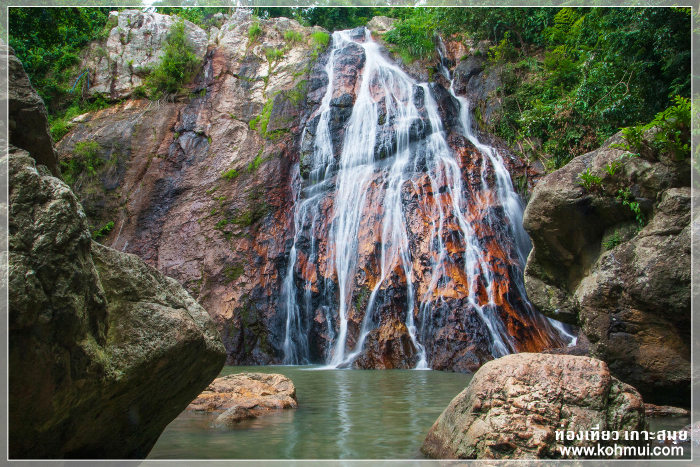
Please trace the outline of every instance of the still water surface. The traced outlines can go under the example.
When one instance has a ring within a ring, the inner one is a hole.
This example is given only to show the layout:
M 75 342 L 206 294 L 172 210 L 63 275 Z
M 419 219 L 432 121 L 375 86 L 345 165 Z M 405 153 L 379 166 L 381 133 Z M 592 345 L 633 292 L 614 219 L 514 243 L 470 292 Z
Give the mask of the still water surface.
M 213 428 L 208 425 L 218 414 L 184 412 L 167 427 L 147 459 L 422 459 L 420 448 L 429 429 L 451 400 L 469 384 L 473 375 L 438 371 L 394 370 L 320 370 L 318 366 L 277 366 L 249 367 L 225 367 L 220 376 L 245 372 L 280 373 L 290 378 L 296 386 L 299 408 L 266 413 L 257 419 L 244 421 L 231 428 Z M 650 418 L 650 431 L 677 430 L 690 423 L 690 417 Z M 689 458 L 688 448 L 684 457 Z
M 212 428 L 208 425 L 217 414 L 184 412 L 168 426 L 149 455 L 149 459 L 401 459 L 424 457 L 419 450 L 429 429 L 451 400 L 469 384 L 473 375 L 438 371 L 394 370 L 319 370 L 317 366 L 277 366 L 249 367 L 225 367 L 220 376 L 244 372 L 279 373 L 291 378 L 296 387 L 299 408 L 268 413 L 255 420 L 242 421 L 234 429 Z

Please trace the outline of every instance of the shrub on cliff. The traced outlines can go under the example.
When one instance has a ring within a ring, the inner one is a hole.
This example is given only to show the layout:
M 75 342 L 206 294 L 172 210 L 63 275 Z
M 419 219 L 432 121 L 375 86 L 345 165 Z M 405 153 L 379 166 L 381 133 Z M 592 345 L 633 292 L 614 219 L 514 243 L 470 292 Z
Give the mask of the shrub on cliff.
M 397 52 L 401 55 L 403 61 L 409 63 L 415 59 L 423 59 L 432 58 L 435 54 L 435 45 L 433 41 L 434 31 L 434 22 L 431 10 L 417 9 L 414 15 L 396 24 L 395 28 L 384 35 L 384 39 L 389 43 L 396 44 L 397 48 Z
M 159 98 L 165 94 L 171 94 L 179 92 L 184 84 L 188 83 L 197 72 L 201 64 L 199 59 L 194 52 L 194 47 L 188 38 L 185 29 L 184 21 L 179 21 L 173 25 L 165 43 L 164 54 L 158 64 L 145 80 L 146 86 L 150 92 L 151 98 Z
M 77 143 L 70 159 L 61 161 L 61 170 L 64 180 L 69 186 L 73 187 L 81 175 L 85 173 L 89 176 L 93 176 L 96 172 L 104 163 L 100 156 L 100 145 L 94 141 L 82 141 Z

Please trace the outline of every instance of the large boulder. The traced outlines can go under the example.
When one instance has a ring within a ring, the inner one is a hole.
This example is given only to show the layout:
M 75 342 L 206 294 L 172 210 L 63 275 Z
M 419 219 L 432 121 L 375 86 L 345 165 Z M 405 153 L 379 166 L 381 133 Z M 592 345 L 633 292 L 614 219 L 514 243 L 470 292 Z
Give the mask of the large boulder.
M 48 167 L 54 176 L 60 176 L 57 156 L 54 150 L 52 137 L 49 132 L 48 117 L 43 101 L 31 85 L 29 78 L 12 48 L 3 44 L 0 48 L 0 56 L 6 56 L 8 69 L 8 107 L 9 143 L 29 152 L 38 163 Z
M 218 373 L 224 364 L 225 351 L 214 324 L 204 309 L 173 279 L 166 277 L 136 257 L 101 246 L 92 240 L 82 207 L 67 185 L 36 164 L 26 151 L 12 147 L 9 162 L 9 456 L 13 458 L 145 458 L 163 430 Z
M 625 444 L 623 431 L 644 430 L 646 426 L 644 405 L 641 397 L 635 389 L 611 376 L 606 363 L 587 357 L 523 353 L 510 355 L 487 363 L 478 370 L 467 388 L 454 399 L 431 428 L 421 449 L 427 455 L 434 458 L 505 459 L 561 458 L 561 446 L 596 446 L 599 441 L 568 439 L 568 432 L 599 430 L 600 434 L 607 432 L 621 432 L 609 438 L 619 437 L 618 444 Z
M 599 149 L 574 159 L 567 165 L 544 178 L 536 187 L 524 217 L 524 226 L 530 235 L 533 246 L 525 271 L 525 283 L 529 299 L 539 310 L 551 318 L 579 326 L 591 343 L 590 355 L 606 362 L 614 376 L 636 387 L 648 402 L 686 406 L 690 403 L 691 272 L 690 267 L 690 162 L 653 149 L 653 130 L 646 133 L 641 156 L 633 157 L 615 145 L 624 143 L 618 133 Z M 580 175 L 587 171 L 602 177 L 602 182 L 584 189 Z M 612 175 L 607 172 L 615 164 L 620 166 Z

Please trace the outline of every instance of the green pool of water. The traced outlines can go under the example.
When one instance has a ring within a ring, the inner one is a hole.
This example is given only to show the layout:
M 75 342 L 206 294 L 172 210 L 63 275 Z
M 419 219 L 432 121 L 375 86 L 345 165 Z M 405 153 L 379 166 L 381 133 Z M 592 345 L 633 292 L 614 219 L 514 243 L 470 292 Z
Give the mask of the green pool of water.
M 243 421 L 232 428 L 213 428 L 208 425 L 218 414 L 184 412 L 167 427 L 149 455 L 150 459 L 422 459 L 420 448 L 429 429 L 451 400 L 469 384 L 473 375 L 436 371 L 396 370 L 323 370 L 313 366 L 268 366 L 264 367 L 225 367 L 220 376 L 244 372 L 280 373 L 290 378 L 296 386 L 299 408 L 267 413 L 254 420 Z M 690 417 L 650 418 L 650 431 L 677 430 L 690 423 Z M 684 457 L 690 456 L 687 448 Z
M 220 376 L 244 372 L 279 373 L 290 378 L 296 386 L 299 408 L 266 414 L 254 420 L 243 421 L 231 429 L 209 427 L 209 423 L 217 414 L 184 412 L 167 427 L 149 455 L 148 459 L 403 459 L 423 457 L 419 450 L 429 429 L 451 400 L 469 384 L 472 375 L 437 371 L 397 370 L 320 370 L 316 367 L 267 366 L 263 367 L 225 367 Z

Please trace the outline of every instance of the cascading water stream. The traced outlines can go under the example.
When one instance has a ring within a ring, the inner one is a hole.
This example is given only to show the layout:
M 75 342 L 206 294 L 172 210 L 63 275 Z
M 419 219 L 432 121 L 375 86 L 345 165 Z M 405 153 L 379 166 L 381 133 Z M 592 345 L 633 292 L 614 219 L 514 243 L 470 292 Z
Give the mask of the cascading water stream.
M 337 280 L 337 285 L 327 275 L 323 280 L 323 294 L 337 286 L 337 314 L 326 305 L 322 317 L 317 319 L 326 323 L 326 333 L 332 345 L 327 362 L 330 367 L 349 366 L 362 353 L 369 333 L 377 327 L 375 307 L 392 274 L 405 276 L 405 324 L 416 359 L 415 368 L 429 369 L 425 344 L 429 318 L 434 306 L 446 300 L 440 280 L 448 275 L 448 262 L 454 268 L 454 253 L 445 240 L 449 238 L 458 240 L 463 272 L 467 279 L 468 305 L 476 311 L 488 332 L 491 355 L 498 357 L 516 351 L 516 343 L 497 314 L 494 288 L 495 278 L 484 253 L 485 248 L 466 216 L 469 206 L 463 185 L 463 171 L 447 141 L 437 102 L 429 85 L 417 83 L 398 67 L 384 58 L 367 30 L 360 36 L 355 31 L 335 31 L 325 70 L 329 83 L 319 106 L 309 166 L 308 186 L 302 190 L 298 175 L 295 184 L 294 236 L 282 292 L 286 315 L 284 348 L 284 364 L 309 363 L 309 317 L 313 314 L 311 292 L 314 287 L 312 268 L 318 257 L 316 238 L 327 238 L 325 257 Z M 493 202 L 503 206 L 510 235 L 515 239 L 521 268 L 530 247 L 528 237 L 522 229 L 522 206 L 512 187 L 509 175 L 497 151 L 479 142 L 472 133 L 467 100 L 455 95 L 452 86 L 449 93 L 459 102 L 461 123 L 464 135 L 482 154 L 481 186 L 484 193 L 495 193 L 494 199 L 475 200 L 487 211 Z M 372 284 L 360 325 L 352 337 L 349 333 L 349 315 L 360 311 L 352 301 L 358 265 L 358 243 L 364 215 L 369 207 L 375 207 L 381 219 L 376 281 Z M 344 51 L 359 48 L 364 57 L 361 76 L 357 77 L 352 112 L 346 122 L 339 158 L 332 135 L 334 86 L 336 66 Z M 404 195 L 408 186 L 420 194 L 427 186 L 435 201 L 424 206 L 429 218 L 430 272 L 424 284 L 417 288 Z M 322 231 L 321 216 L 329 214 L 323 203 L 330 193 L 332 197 L 332 216 L 326 232 Z M 298 271 L 301 237 L 310 238 L 310 245 L 305 246 L 305 270 Z M 301 300 L 294 279 L 303 276 L 304 292 Z M 487 163 L 495 175 L 495 187 L 486 178 Z M 416 176 L 426 176 L 426 186 L 417 186 Z M 478 295 L 480 285 L 486 290 L 486 301 Z M 443 73 L 450 82 L 449 71 L 443 66 Z M 447 225 L 457 226 L 448 232 Z M 380 197 L 375 193 L 381 187 Z

